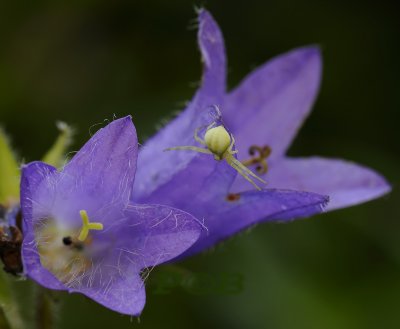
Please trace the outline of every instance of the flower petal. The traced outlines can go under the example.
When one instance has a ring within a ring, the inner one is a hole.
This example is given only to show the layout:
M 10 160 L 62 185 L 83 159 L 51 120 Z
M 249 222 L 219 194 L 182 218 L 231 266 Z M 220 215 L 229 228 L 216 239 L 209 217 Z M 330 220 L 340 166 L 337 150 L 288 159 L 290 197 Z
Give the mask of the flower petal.
M 223 36 L 218 25 L 209 12 L 202 8 L 199 12 L 199 22 L 198 41 L 202 56 L 202 60 L 204 65 L 203 80 L 203 84 L 202 88 L 205 93 L 213 94 L 217 92 L 222 94 L 225 90 L 226 86 L 226 56 Z
M 65 286 L 52 274 L 41 265 L 40 258 L 37 249 L 37 243 L 34 234 L 34 219 L 40 218 L 40 212 L 44 211 L 48 207 L 42 202 L 46 202 L 52 195 L 52 189 L 44 189 L 40 188 L 44 181 L 52 181 L 57 173 L 56 169 L 53 167 L 41 162 L 34 162 L 27 165 L 22 168 L 21 188 L 21 207 L 23 222 L 23 228 L 24 238 L 22 248 L 22 258 L 25 272 L 28 276 L 47 288 L 59 290 L 65 289 Z
M 191 211 L 196 217 L 204 216 L 205 220 L 204 224 L 207 228 L 207 232 L 203 233 L 197 243 L 186 252 L 184 253 L 182 257 L 190 256 L 214 245 L 220 241 L 229 237 L 253 225 L 264 222 L 275 221 L 288 221 L 311 216 L 322 212 L 328 201 L 328 197 L 313 193 L 284 190 L 267 189 L 260 191 L 251 191 L 238 194 L 231 194 L 226 196 L 224 200 L 217 199 L 213 200 L 207 204 L 197 204 L 197 207 L 192 206 Z
M 73 189 L 78 191 L 83 195 L 92 196 L 92 198 L 97 200 L 98 207 L 102 205 L 103 200 L 112 200 L 124 203 L 128 202 L 136 171 L 137 150 L 138 146 L 136 132 L 130 116 L 128 116 L 112 122 L 105 127 L 96 132 L 64 168 L 62 172 L 63 178 L 58 187 L 68 191 Z
M 297 49 L 274 59 L 265 64 L 252 73 L 234 90 L 227 97 L 224 106 L 221 110 L 227 125 L 232 131 L 236 139 L 236 145 L 239 152 L 238 156 L 240 160 L 246 158 L 250 145 L 270 146 L 272 150 L 271 159 L 279 158 L 283 155 L 306 117 L 310 111 L 318 91 L 321 77 L 321 57 L 319 49 L 315 47 L 306 47 Z
M 269 182 L 271 187 L 296 189 L 329 195 L 330 201 L 326 209 L 331 210 L 347 207 L 368 201 L 382 196 L 391 190 L 390 186 L 383 177 L 371 169 L 346 161 L 334 159 L 328 159 L 317 157 L 312 157 L 308 158 L 290 158 L 279 162 L 279 166 L 273 167 L 269 176 Z
M 203 230 L 201 223 L 191 215 L 183 211 L 162 205 L 130 204 L 124 212 L 125 218 L 124 223 L 119 223 L 116 227 L 119 231 L 118 258 L 123 258 L 120 263 L 128 262 L 132 265 L 136 271 L 158 265 L 176 257 L 193 245 L 197 240 Z
M 102 282 L 102 286 L 88 287 L 83 286 L 79 289 L 70 289 L 69 292 L 75 292 L 82 293 L 102 305 L 114 311 L 133 316 L 139 316 L 143 309 L 145 304 L 146 298 L 144 283 L 138 273 L 123 276 L 116 279 L 112 279 L 113 277 L 106 278 Z
M 199 236 L 202 228 L 198 221 L 191 215 L 177 209 L 159 205 L 135 205 L 131 204 L 125 209 L 123 217 L 115 221 L 113 225 L 96 235 L 96 244 L 99 245 L 103 239 L 105 246 L 109 245 L 113 248 L 105 248 L 102 257 L 94 261 L 90 271 L 74 282 L 74 287 L 68 290 L 72 292 L 81 292 L 101 304 L 113 310 L 124 314 L 139 315 L 144 306 L 145 298 L 144 283 L 138 274 L 144 269 L 151 271 L 152 267 L 176 257 L 195 243 Z
M 195 152 L 163 152 L 167 148 L 178 146 L 200 146 L 194 139 L 195 130 L 202 126 L 210 124 L 210 106 L 221 105 L 224 96 L 225 86 L 225 53 L 222 35 L 216 23 L 208 12 L 200 9 L 199 18 L 199 24 L 198 41 L 204 64 L 204 72 L 201 86 L 185 110 L 175 119 L 145 143 L 144 147 L 140 149 L 138 160 L 138 170 L 133 191 L 134 195 L 147 196 L 160 186 L 165 184 L 190 163 L 195 158 L 200 155 Z
M 215 161 L 211 155 L 199 154 L 184 168 L 178 172 L 165 183 L 157 187 L 151 194 L 145 195 L 133 191 L 133 201 L 137 202 L 156 203 L 161 203 L 182 209 L 188 209 L 189 205 L 208 201 L 208 200 L 220 197 L 226 194 L 235 179 L 237 172 L 224 161 Z M 177 152 L 188 153 L 185 151 L 174 151 Z

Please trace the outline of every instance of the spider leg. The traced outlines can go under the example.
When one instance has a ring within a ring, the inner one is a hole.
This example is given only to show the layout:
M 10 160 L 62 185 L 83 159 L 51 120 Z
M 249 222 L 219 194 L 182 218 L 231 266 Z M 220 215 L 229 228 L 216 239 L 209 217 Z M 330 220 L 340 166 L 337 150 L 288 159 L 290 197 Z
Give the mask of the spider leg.
M 232 156 L 230 160 L 233 163 L 244 172 L 248 175 L 251 176 L 261 182 L 265 184 L 267 184 L 268 183 L 255 174 L 250 170 L 246 167 L 239 161 Z
M 211 124 L 207 126 L 206 131 L 214 127 L 215 125 L 216 127 L 216 122 L 215 122 L 211 123 Z
M 206 143 L 198 134 L 201 129 L 205 127 L 204 126 L 200 126 L 202 127 L 199 127 L 195 129 L 194 138 L 197 142 L 205 146 L 206 146 Z
M 254 186 L 257 190 L 261 190 L 261 189 L 246 173 L 242 171 L 242 169 L 237 166 L 234 162 L 229 162 L 227 159 L 228 164 L 233 168 L 245 179 Z
M 235 144 L 235 140 L 233 135 L 231 134 L 230 133 L 231 141 L 230 145 L 228 149 L 228 151 L 227 149 L 228 154 L 233 155 L 238 153 L 239 151 L 237 150 L 233 151 L 233 148 Z
M 234 154 L 238 153 L 237 149 L 236 151 L 232 151 L 233 147 L 234 147 L 235 141 L 234 136 L 231 134 L 230 133 L 231 142 L 228 149 L 228 153 L 233 154 Z
M 212 154 L 212 152 L 207 149 L 202 148 L 193 146 L 177 146 L 179 147 L 174 147 L 165 149 L 164 151 L 179 150 L 189 150 L 201 153 L 208 154 Z
M 195 129 L 194 138 L 197 142 L 205 146 L 206 146 L 206 142 L 199 136 L 199 131 L 204 128 L 206 128 L 206 131 L 210 129 L 216 125 L 216 124 L 214 121 L 213 123 L 207 126 L 208 125 L 204 125 L 199 127 Z

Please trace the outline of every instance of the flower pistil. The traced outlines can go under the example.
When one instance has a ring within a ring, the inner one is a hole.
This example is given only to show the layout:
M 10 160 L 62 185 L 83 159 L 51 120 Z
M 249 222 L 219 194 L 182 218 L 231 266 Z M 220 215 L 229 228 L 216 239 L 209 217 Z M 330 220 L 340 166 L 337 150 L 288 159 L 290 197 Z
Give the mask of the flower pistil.
M 261 147 L 257 145 L 252 145 L 249 149 L 249 154 L 251 158 L 244 161 L 241 161 L 244 166 L 248 167 L 254 165 L 256 165 L 256 170 L 258 174 L 263 174 L 267 173 L 268 169 L 268 165 L 266 160 L 272 152 L 271 148 L 267 145 L 265 145 Z
M 80 214 L 82 221 L 82 227 L 79 235 L 78 238 L 79 241 L 84 242 L 88 236 L 90 230 L 103 230 L 103 224 L 98 222 L 90 222 L 86 210 L 80 210 Z

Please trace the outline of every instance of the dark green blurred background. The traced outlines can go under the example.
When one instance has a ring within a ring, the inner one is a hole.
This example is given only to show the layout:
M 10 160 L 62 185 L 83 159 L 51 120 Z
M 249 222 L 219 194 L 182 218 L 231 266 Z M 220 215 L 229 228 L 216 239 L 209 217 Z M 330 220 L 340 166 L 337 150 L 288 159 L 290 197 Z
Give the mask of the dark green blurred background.
M 399 9 L 394 1 L 357 0 L 353 1 L 284 0 L 256 1 L 209 1 L 202 3 L 191 1 L 49 1 L 0 1 L 0 121 L 12 138 L 13 144 L 26 162 L 40 158 L 56 136 L 55 120 L 65 120 L 77 129 L 75 151 L 88 137 L 88 127 L 109 118 L 132 114 L 141 141 L 155 132 L 157 123 L 183 107 L 184 102 L 191 98 L 200 79 L 201 68 L 193 23 L 196 16 L 193 6 L 205 4 L 219 22 L 225 36 L 229 61 L 229 86 L 233 87 L 251 70 L 271 57 L 295 47 L 315 43 L 322 45 L 324 59 L 324 76 L 321 92 L 313 112 L 290 151 L 291 155 L 320 155 L 350 159 L 372 167 L 383 173 L 395 188 L 391 195 L 367 204 L 288 224 L 266 224 L 225 243 L 212 252 L 195 257 L 178 266 L 194 273 L 210 273 L 214 277 L 224 273 L 239 274 L 243 279 L 243 290 L 237 294 L 220 294 L 205 290 L 202 296 L 175 286 L 168 294 L 157 294 L 150 284 L 147 305 L 139 321 L 113 313 L 78 295 L 66 296 L 60 315 L 61 328 L 268 328 L 274 329 L 400 328 L 400 195 L 397 189 L 400 165 L 398 130 L 400 99 L 399 35 L 400 30 Z M 154 271 L 156 277 L 167 270 L 160 268 Z

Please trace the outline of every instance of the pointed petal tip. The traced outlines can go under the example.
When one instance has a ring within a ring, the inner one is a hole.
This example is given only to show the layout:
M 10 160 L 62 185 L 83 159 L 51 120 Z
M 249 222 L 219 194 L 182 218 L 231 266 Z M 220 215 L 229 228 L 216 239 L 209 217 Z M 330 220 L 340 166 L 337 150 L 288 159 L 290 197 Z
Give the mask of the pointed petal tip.
M 125 127 L 125 126 L 129 128 L 129 126 L 133 127 L 134 129 L 134 125 L 132 121 L 132 116 L 130 115 L 117 119 L 113 120 L 114 121 L 110 122 L 109 126 L 116 126 Z
M 220 98 L 225 90 L 226 80 L 226 59 L 223 35 L 217 23 L 209 12 L 203 8 L 198 11 L 198 32 L 197 37 L 203 63 L 204 67 L 202 88 L 206 90 L 208 95 L 213 95 L 218 94 Z
M 203 21 L 209 19 L 213 20 L 212 16 L 208 10 L 203 7 L 201 7 L 196 10 L 198 17 L 199 21 Z
M 102 287 L 84 287 L 77 289 L 68 289 L 68 293 L 81 293 L 103 306 L 118 313 L 134 317 L 139 317 L 142 313 L 146 303 L 146 299 L 145 284 L 139 275 L 132 275 L 134 276 L 119 279 L 121 280 L 114 280 L 114 283 L 107 285 L 107 283 Z M 106 290 L 106 293 L 99 293 L 105 290 Z
M 372 183 L 371 184 L 371 188 L 372 188 L 379 193 L 378 197 L 386 194 L 391 192 L 392 190 L 392 184 L 388 182 L 388 181 L 384 176 L 377 172 L 371 169 L 366 168 L 371 171 L 371 179 L 370 177 L 371 183 L 374 179 L 376 181 Z
M 40 164 L 44 162 L 37 160 L 33 161 L 32 161 L 28 163 L 22 164 L 21 167 L 23 169 L 30 167 L 34 165 Z
M 375 170 L 365 166 L 350 162 L 342 162 L 354 167 L 354 171 L 351 173 L 356 180 L 345 189 L 333 196 L 332 197 L 332 201 L 327 208 L 329 211 L 343 208 L 357 205 L 380 198 L 391 192 L 392 186 L 385 177 Z M 348 179 L 349 183 L 351 183 L 352 179 Z
M 123 134 L 132 135 L 133 139 L 137 139 L 136 127 L 133 123 L 131 114 L 127 116 L 113 120 L 103 127 L 102 128 L 98 130 L 98 132 L 103 131 L 107 135 L 112 135 L 116 134 L 119 135 Z
M 21 169 L 21 173 L 24 174 L 24 172 L 26 172 L 38 162 L 41 162 L 39 161 L 33 161 L 35 162 L 31 162 L 26 164 L 22 164 L 20 168 Z
M 124 117 L 110 120 L 106 119 L 101 123 L 94 124 L 92 127 L 96 127 L 100 126 L 100 128 L 90 137 L 94 137 L 97 134 L 101 132 L 107 132 L 109 131 L 113 133 L 119 133 L 126 129 L 131 130 L 133 127 L 133 132 L 137 133 L 134 125 L 132 121 L 132 117 L 133 116 L 129 115 Z
M 355 187 L 346 191 L 342 191 L 342 194 L 337 194 L 332 197 L 332 202 L 330 202 L 326 208 L 326 211 L 331 211 L 358 205 L 384 197 L 392 191 L 392 185 L 381 175 L 372 170 L 368 169 L 369 173 L 362 185 Z
M 307 201 L 292 208 L 292 209 L 279 212 L 270 217 L 277 221 L 284 221 L 282 222 L 297 220 L 295 219 L 307 218 L 327 211 L 330 200 L 330 196 L 309 192 L 300 192 L 303 198 Z M 294 191 L 288 190 L 286 191 L 290 193 Z
M 321 49 L 320 45 L 316 44 L 309 44 L 311 45 L 306 45 L 302 47 L 298 48 L 297 49 L 304 52 L 305 53 L 311 56 L 315 56 L 320 57 L 322 52 Z
M 393 188 L 392 185 L 393 184 L 388 183 L 386 179 L 382 177 L 382 186 L 381 190 L 382 196 L 391 192 Z
M 285 55 L 290 56 L 294 56 L 300 58 L 305 62 L 313 61 L 320 66 L 322 66 L 322 53 L 321 49 L 319 45 L 309 45 L 298 48 L 296 48 L 290 51 Z M 282 55 L 280 56 L 286 56 L 284 55 L 286 54 Z
M 329 195 L 330 200 L 324 211 L 329 211 L 356 205 L 381 197 L 390 192 L 392 188 L 389 182 L 378 172 L 368 167 L 346 160 L 315 156 L 307 158 L 289 158 L 283 161 L 280 166 L 275 172 L 274 180 L 271 184 L 275 187 L 282 187 L 300 190 L 310 191 L 324 195 Z
M 199 42 L 204 42 L 204 41 L 207 37 L 209 41 L 213 41 L 215 38 L 214 42 L 219 41 L 221 41 L 222 37 L 222 34 L 218 25 L 218 24 L 210 12 L 203 8 L 198 11 L 198 19 L 199 29 L 198 34 L 199 38 Z
M 33 161 L 26 164 L 22 164 L 21 167 L 22 176 L 23 175 L 27 173 L 27 172 L 36 171 L 39 169 L 45 168 L 47 169 L 56 170 L 56 168 L 44 162 L 40 161 Z

